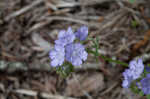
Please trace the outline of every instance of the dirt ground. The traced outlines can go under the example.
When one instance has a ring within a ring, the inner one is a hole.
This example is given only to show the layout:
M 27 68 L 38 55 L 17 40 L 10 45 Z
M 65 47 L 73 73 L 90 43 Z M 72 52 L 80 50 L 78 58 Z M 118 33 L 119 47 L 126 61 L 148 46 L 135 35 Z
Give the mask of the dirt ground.
M 145 64 L 150 62 L 150 40 L 149 42 L 150 34 L 150 0 L 0 0 L 0 99 L 146 99 L 145 96 L 142 97 L 122 88 L 121 86 L 122 80 L 122 73 L 125 68 L 121 65 L 111 63 L 100 58 L 98 63 L 92 55 L 88 55 L 88 60 L 83 64 L 82 68 L 76 67 L 75 72 L 65 79 L 61 78 L 50 66 L 49 51 L 53 48 L 54 42 L 60 29 L 67 29 L 70 25 L 74 30 L 85 24 L 89 29 L 89 36 L 94 38 L 98 36 L 100 48 L 99 51 L 102 55 L 128 63 L 130 60 L 142 55 Z M 91 45 L 90 41 L 86 46 L 87 47 Z

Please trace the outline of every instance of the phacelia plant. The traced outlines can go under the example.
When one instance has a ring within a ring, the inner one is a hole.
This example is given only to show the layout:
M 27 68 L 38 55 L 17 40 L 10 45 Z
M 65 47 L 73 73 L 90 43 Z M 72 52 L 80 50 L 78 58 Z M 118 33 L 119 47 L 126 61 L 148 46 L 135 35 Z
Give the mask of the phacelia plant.
M 81 27 L 74 33 L 71 27 L 68 28 L 67 31 L 63 30 L 60 31 L 58 35 L 58 39 L 56 40 L 55 41 L 55 45 L 54 49 L 49 52 L 49 56 L 51 60 L 51 66 L 56 68 L 54 69 L 56 69 L 58 73 L 61 73 L 61 75 L 66 76 L 73 70 L 74 66 L 81 66 L 84 60 L 85 61 L 86 61 L 88 54 L 85 49 L 84 45 L 82 45 L 79 41 L 82 41 L 86 39 L 88 35 L 88 27 L 84 26 Z M 76 38 L 77 39 L 79 39 L 77 43 L 76 41 L 75 43 L 75 39 L 77 42 Z
M 150 67 L 148 66 L 144 66 L 142 58 L 137 59 L 130 61 L 129 66 L 127 63 L 119 61 L 120 60 L 113 60 L 100 54 L 98 50 L 99 50 L 99 45 L 98 38 L 88 38 L 89 41 L 90 39 L 93 43 L 92 48 L 85 48 L 83 41 L 87 40 L 88 34 L 88 27 L 86 26 L 81 26 L 77 31 L 73 32 L 72 28 L 70 27 L 69 26 L 67 30 L 61 30 L 58 35 L 58 38 L 55 42 L 54 48 L 49 52 L 49 56 L 51 60 L 50 64 L 56 71 L 58 73 L 63 77 L 67 77 L 70 73 L 74 71 L 74 67 L 77 66 L 83 67 L 82 66 L 82 64 L 87 60 L 88 54 L 92 54 L 94 55 L 96 60 L 100 59 L 98 58 L 100 57 L 109 62 L 113 62 L 117 64 L 119 64 L 123 66 L 128 67 L 122 74 L 123 74 L 123 78 L 122 87 L 126 89 L 130 89 L 134 92 L 139 94 L 143 96 L 143 95 L 147 95 L 147 98 L 150 99 Z

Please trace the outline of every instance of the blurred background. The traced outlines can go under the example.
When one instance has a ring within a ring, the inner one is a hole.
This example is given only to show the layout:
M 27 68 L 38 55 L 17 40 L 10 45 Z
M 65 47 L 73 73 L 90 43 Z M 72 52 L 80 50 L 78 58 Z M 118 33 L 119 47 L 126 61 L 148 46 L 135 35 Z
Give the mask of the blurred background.
M 142 55 L 145 63 L 149 63 L 150 53 L 150 1 L 148 0 L 0 0 L 0 99 L 145 99 L 145 97 L 141 97 L 138 95 L 134 94 L 128 90 L 124 90 L 121 85 L 122 81 L 122 73 L 125 68 L 121 65 L 107 62 L 100 58 L 98 63 L 92 55 L 88 55 L 88 60 L 83 64 L 82 68 L 76 67 L 74 73 L 65 79 L 62 78 L 53 71 L 50 67 L 49 51 L 53 48 L 54 42 L 60 29 L 67 29 L 69 25 L 75 30 L 83 25 L 89 26 L 89 37 L 97 38 L 99 39 L 100 53 L 115 60 L 120 60 L 128 63 L 132 59 Z M 86 47 L 91 46 L 90 40 L 86 45 Z

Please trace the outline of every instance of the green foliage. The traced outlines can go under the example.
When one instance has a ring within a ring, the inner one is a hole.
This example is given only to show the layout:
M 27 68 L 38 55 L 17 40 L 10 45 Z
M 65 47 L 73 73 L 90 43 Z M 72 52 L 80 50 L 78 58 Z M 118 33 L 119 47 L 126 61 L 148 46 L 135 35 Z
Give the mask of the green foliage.
M 99 40 L 97 36 L 95 41 L 94 39 L 93 42 L 93 46 L 91 47 L 95 48 L 94 55 L 96 59 L 97 63 L 98 62 L 98 58 L 99 54 L 98 50 L 99 48 Z
M 144 94 L 141 90 L 138 94 L 141 96 L 144 96 Z
M 137 94 L 141 92 L 140 91 L 138 87 L 136 86 L 136 82 L 133 82 L 130 87 L 131 91 Z
M 136 28 L 139 24 L 136 20 L 132 20 L 131 22 L 131 26 L 134 28 Z
M 118 60 L 114 60 L 110 58 L 106 57 L 102 55 L 98 52 L 99 46 L 99 42 L 97 41 L 99 41 L 97 37 L 96 40 L 90 38 L 90 40 L 94 41 L 93 42 L 93 43 L 92 47 L 95 49 L 93 50 L 92 50 L 88 48 L 87 51 L 89 53 L 93 54 L 96 58 L 97 60 L 99 56 L 100 57 L 104 59 L 104 60 L 109 62 L 113 62 L 117 64 L 124 65 L 122 66 L 128 67 L 128 64 L 124 62 Z
M 150 72 L 147 72 L 144 68 L 144 72 L 142 73 L 141 77 L 136 80 L 133 82 L 132 83 L 130 87 L 131 91 L 135 93 L 135 94 L 139 94 L 140 96 L 144 96 L 145 95 L 142 90 L 137 87 L 136 83 L 140 83 L 141 79 L 145 77 L 146 77 L 146 75 Z M 145 96 L 148 98 L 146 99 L 150 99 L 150 95 Z
M 150 99 L 150 95 L 146 95 L 146 98 L 149 99 Z
M 150 72 L 147 72 L 144 68 L 144 71 L 142 75 L 142 77 L 146 77 L 146 75 Z
M 129 0 L 130 3 L 135 3 L 136 0 Z
M 136 82 L 136 81 L 132 83 L 130 87 L 131 91 L 135 93 L 135 94 L 139 94 L 140 96 L 144 96 L 144 93 L 137 87 Z
M 74 71 L 74 66 L 70 63 L 67 62 L 65 63 L 61 66 L 55 68 L 55 69 L 57 73 L 58 74 L 62 77 L 64 78 L 68 77 L 70 73 Z

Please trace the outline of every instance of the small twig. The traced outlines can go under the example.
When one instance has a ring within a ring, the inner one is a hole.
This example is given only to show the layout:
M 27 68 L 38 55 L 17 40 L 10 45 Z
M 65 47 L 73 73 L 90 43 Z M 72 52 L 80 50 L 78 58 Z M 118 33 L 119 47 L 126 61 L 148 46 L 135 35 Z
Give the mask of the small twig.
M 116 1 L 114 0 L 79 0 L 81 4 L 81 5 L 86 6 L 90 6 L 98 4 L 103 4 L 101 3 Z
M 42 71 L 51 71 L 52 69 L 50 65 L 48 64 L 50 63 L 46 63 L 42 64 L 44 63 L 39 63 L 38 66 L 34 67 L 36 66 L 29 67 L 29 69 L 27 65 L 26 67 L 26 63 L 20 62 L 14 62 L 4 61 L 0 61 L 0 70 L 4 71 L 2 70 L 4 70 L 8 72 L 14 72 L 18 70 L 23 71 L 37 70 Z M 92 69 L 99 70 L 101 65 L 103 64 L 99 62 L 100 63 L 90 63 L 88 62 L 87 64 L 87 62 L 83 64 L 82 67 L 77 66 L 76 65 L 75 70 L 83 70 Z M 15 64 L 19 65 L 17 66 L 17 68 Z
M 54 10 L 58 10 L 58 8 L 56 7 L 57 6 L 53 4 L 47 0 L 45 3 L 47 6 L 48 7 Z
M 7 16 L 4 20 L 8 21 L 12 18 L 16 17 L 26 12 L 39 4 L 43 2 L 43 0 L 36 0 L 36 1 L 29 5 L 24 7 L 24 8 L 21 9 Z
M 32 26 L 27 32 L 27 34 L 35 30 L 43 27 L 51 22 L 50 20 L 48 21 L 40 22 Z
M 110 86 L 112 87 L 110 87 L 100 94 L 103 95 L 104 95 L 111 91 L 112 91 L 112 89 L 118 85 L 118 82 L 115 83 Z
M 66 17 L 54 16 L 50 16 L 52 17 L 47 17 L 46 20 L 60 20 L 69 21 L 82 24 L 84 25 L 88 25 L 88 22 L 86 22 L 82 20 L 74 19 L 75 18 Z
M 44 93 L 42 93 L 39 95 L 43 98 L 54 99 L 77 99 L 79 98 L 74 98 L 62 96 L 58 95 L 54 95 L 46 93 L 42 92 Z M 22 89 L 18 89 L 14 91 L 13 92 L 26 95 L 31 96 L 38 96 L 38 92 L 31 90 Z
M 140 12 L 139 12 L 127 7 L 122 8 L 132 13 L 133 14 L 140 15 Z
M 106 16 L 104 16 L 104 21 L 100 23 L 97 27 L 102 27 L 100 28 L 99 28 L 99 32 L 91 34 L 90 37 L 91 37 L 99 35 L 100 31 L 101 32 L 107 28 L 107 29 L 111 27 L 116 23 L 119 21 L 117 20 L 119 20 L 128 12 L 124 9 L 119 9 L 121 10 L 117 10 L 116 12 L 111 13 Z M 122 12 L 124 13 L 121 13 Z
M 100 18 L 104 18 L 101 16 L 92 16 L 82 15 L 78 15 L 73 17 L 84 20 L 92 20 L 96 21 L 100 19 Z
M 117 22 L 119 22 L 117 21 L 121 19 L 119 18 L 121 18 L 127 13 L 123 13 L 121 14 L 116 15 L 118 16 L 112 17 L 114 18 L 110 20 L 112 21 L 109 21 L 102 26 L 101 29 L 102 30 L 112 26 Z
M 81 70 L 82 68 L 82 70 L 91 69 L 100 69 L 100 66 L 103 64 L 99 62 L 100 63 L 84 63 L 83 66 L 79 67 L 81 66 L 76 66 L 75 69 L 77 69 Z
M 85 25 L 89 26 L 87 25 L 89 25 L 88 22 L 81 20 L 68 17 L 52 16 L 50 17 L 44 17 L 46 18 L 43 17 L 42 19 L 47 21 L 41 22 L 40 22 L 31 27 L 27 32 L 28 33 L 36 29 L 41 28 L 46 25 L 53 21 L 54 20 L 60 20 L 61 22 L 61 20 L 74 22 L 77 23 Z M 41 21 L 42 21 L 42 20 L 41 19 Z
M 81 5 L 77 2 L 66 2 L 62 0 L 58 0 L 57 4 L 56 2 L 56 7 L 60 8 L 61 7 L 73 7 Z

